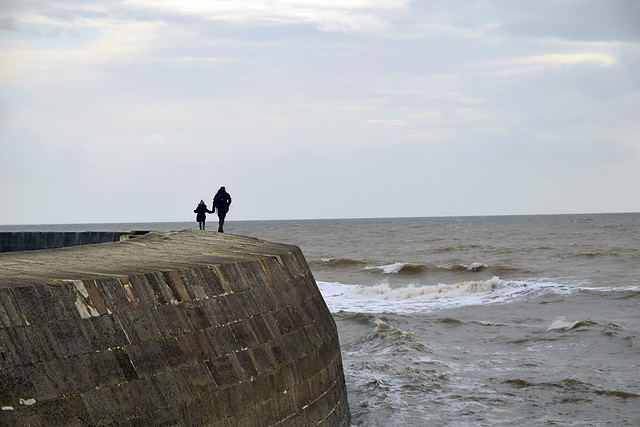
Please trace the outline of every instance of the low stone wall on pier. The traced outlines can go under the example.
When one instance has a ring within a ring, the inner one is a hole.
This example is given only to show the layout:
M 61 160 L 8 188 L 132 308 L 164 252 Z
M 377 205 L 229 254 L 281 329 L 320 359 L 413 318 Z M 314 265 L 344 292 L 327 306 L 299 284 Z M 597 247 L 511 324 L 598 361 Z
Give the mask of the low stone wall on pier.
M 95 231 L 82 231 L 80 232 L 0 232 L 0 252 L 22 251 L 46 249 L 113 242 L 148 233 L 145 231 L 133 231 L 129 233 L 119 232 Z
M 4 252 L 0 256 L 0 425 L 35 426 L 87 425 L 244 426 L 348 426 L 350 421 L 337 329 L 299 248 L 250 238 L 189 229 L 175 233 L 152 233 L 119 242 L 26 252 Z

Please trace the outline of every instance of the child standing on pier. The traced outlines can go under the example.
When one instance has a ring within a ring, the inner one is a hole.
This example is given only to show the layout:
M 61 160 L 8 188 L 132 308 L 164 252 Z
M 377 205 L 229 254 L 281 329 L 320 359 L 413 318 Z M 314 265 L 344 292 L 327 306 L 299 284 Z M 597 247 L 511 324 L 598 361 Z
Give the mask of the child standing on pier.
M 201 200 L 194 211 L 194 213 L 197 213 L 196 220 L 198 222 L 200 231 L 201 230 L 205 230 L 206 213 L 214 213 L 215 208 L 214 206 L 214 210 L 208 210 L 207 206 L 203 200 Z

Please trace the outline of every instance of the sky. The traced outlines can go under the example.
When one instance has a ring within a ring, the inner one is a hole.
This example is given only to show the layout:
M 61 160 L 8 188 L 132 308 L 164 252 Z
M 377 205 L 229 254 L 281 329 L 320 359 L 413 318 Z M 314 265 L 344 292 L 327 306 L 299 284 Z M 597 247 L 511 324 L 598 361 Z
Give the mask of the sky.
M 227 220 L 548 214 L 640 211 L 640 0 L 340 0 L 46 0 L 3 0 L 0 4 L 0 224 L 40 224 L 195 221 L 193 210 L 202 198 L 208 205 L 221 185 L 234 197 Z

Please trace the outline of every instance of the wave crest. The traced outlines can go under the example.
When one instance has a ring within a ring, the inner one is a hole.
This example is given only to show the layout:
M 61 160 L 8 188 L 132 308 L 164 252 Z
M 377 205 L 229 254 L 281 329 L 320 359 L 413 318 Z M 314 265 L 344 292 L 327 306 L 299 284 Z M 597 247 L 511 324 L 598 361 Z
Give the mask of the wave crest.
M 474 281 L 461 283 L 452 285 L 440 284 L 436 286 L 419 286 L 393 287 L 385 283 L 373 286 L 356 286 L 352 293 L 355 295 L 379 299 L 392 300 L 402 300 L 419 298 L 426 299 L 442 299 L 457 298 L 491 291 L 503 283 L 497 276 L 487 281 Z
M 586 319 L 588 320 L 571 321 L 567 321 L 565 317 L 562 316 L 555 319 L 552 323 L 547 329 L 547 331 L 558 330 L 562 330 L 566 331 L 576 329 L 581 327 L 585 327 L 597 324 L 598 323 L 593 321 Z

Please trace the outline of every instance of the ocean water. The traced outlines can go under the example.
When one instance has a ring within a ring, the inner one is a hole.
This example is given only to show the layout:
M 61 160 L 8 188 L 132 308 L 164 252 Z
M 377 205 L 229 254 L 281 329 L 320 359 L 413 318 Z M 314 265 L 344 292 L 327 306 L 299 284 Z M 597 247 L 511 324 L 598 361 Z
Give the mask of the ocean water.
M 640 213 L 618 214 L 273 221 L 227 221 L 225 231 L 300 246 L 338 326 L 353 426 L 639 426 L 640 418 Z M 0 230 L 162 230 L 167 231 L 198 227 L 196 223 L 180 223 L 0 226 Z

